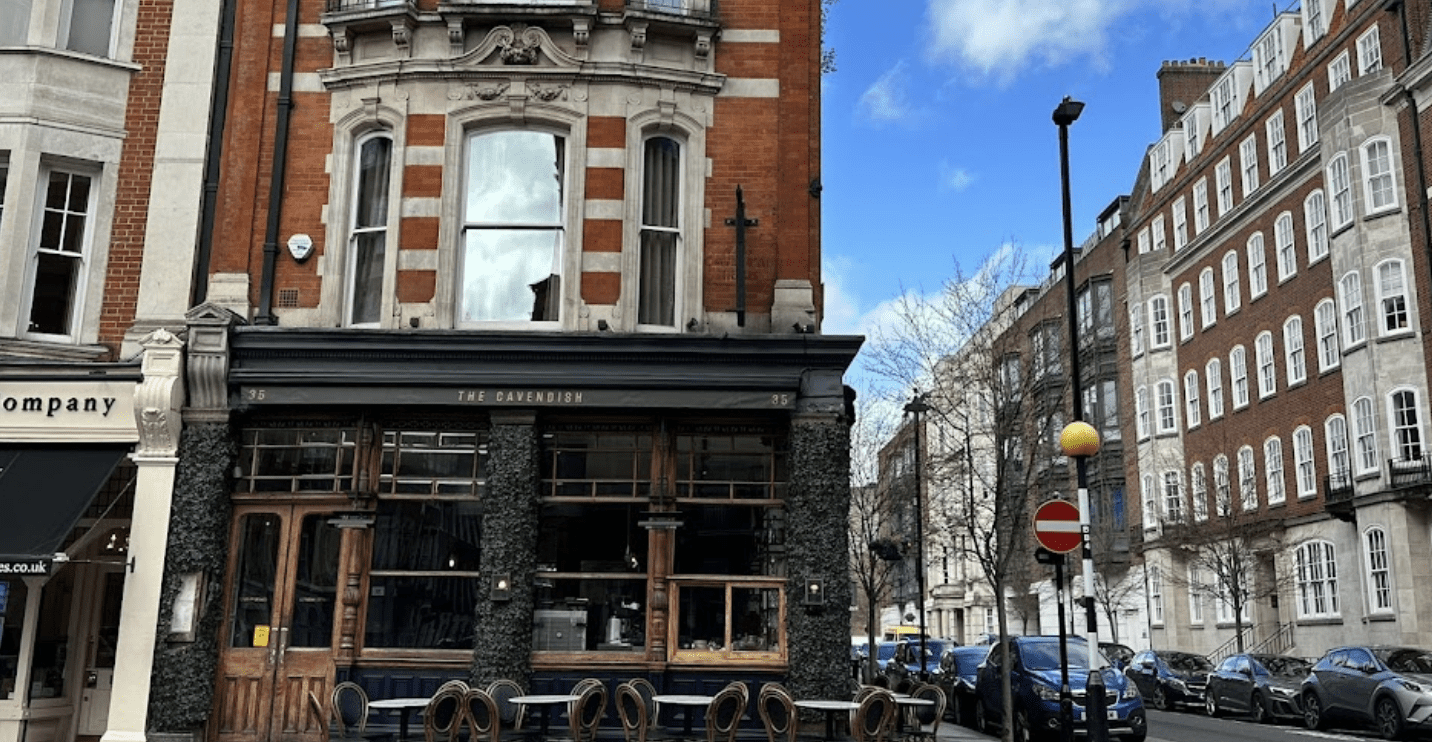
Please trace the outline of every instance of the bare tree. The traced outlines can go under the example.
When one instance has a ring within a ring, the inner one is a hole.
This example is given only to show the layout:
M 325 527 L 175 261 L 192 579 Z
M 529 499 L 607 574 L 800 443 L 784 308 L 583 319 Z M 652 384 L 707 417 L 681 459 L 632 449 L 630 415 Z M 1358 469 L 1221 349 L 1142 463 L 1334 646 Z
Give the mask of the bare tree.
M 875 330 L 865 358 L 868 368 L 887 383 L 885 397 L 896 405 L 914 390 L 924 396 L 931 409 L 923 417 L 930 449 L 924 474 L 934 516 L 944 519 L 930 527 L 960 533 L 965 552 L 959 556 L 975 563 L 993 592 L 1000 635 L 1009 633 L 1008 597 L 1028 593 L 1032 548 L 1029 528 L 1030 496 L 1055 454 L 1063 388 L 1024 365 L 1027 352 L 1018 333 L 1006 333 L 1036 291 L 1025 282 L 1028 272 L 1021 253 L 1007 246 L 968 276 L 958 269 L 931 298 L 908 292 L 895 302 L 893 323 Z M 1004 719 L 1013 718 L 1008 678 L 1004 678 Z M 1013 725 L 1005 723 L 1005 740 L 1011 739 Z
M 882 486 L 878 479 L 877 455 L 891 428 L 889 415 L 882 415 L 880 407 L 863 398 L 858 400 L 857 421 L 851 431 L 852 489 L 850 519 L 850 568 L 856 584 L 856 590 L 865 610 L 867 642 L 870 649 L 866 659 L 866 677 L 872 677 L 877 671 L 875 650 L 879 628 L 878 609 L 891 594 L 899 566 L 897 562 L 880 557 L 888 534 L 887 520 L 893 508 L 891 488 Z

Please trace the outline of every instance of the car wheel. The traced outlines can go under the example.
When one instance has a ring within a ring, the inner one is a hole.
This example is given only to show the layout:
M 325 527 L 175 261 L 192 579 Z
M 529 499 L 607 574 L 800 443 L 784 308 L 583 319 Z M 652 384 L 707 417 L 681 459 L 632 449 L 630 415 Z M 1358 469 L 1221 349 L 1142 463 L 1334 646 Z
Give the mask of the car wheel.
M 1318 697 L 1315 693 L 1309 692 L 1304 696 L 1303 703 L 1303 718 L 1306 727 L 1311 730 L 1320 730 L 1326 727 L 1326 720 L 1322 712 L 1321 703 Z
M 1034 731 L 1030 726 L 1026 715 L 1023 711 L 1015 712 L 1014 722 L 1013 739 L 1017 742 L 1035 742 L 1036 738 Z
M 1145 717 L 1141 714 L 1130 715 L 1129 722 L 1133 729 L 1131 733 L 1124 735 L 1123 739 L 1127 742 L 1144 742 L 1147 735 L 1147 727 Z
M 1376 723 L 1379 734 L 1385 739 L 1391 740 L 1400 739 L 1404 733 L 1404 723 L 1400 709 L 1395 700 L 1389 697 L 1383 697 L 1376 702 L 1374 713 Z
M 1210 717 L 1218 717 L 1222 712 L 1218 706 L 1215 693 L 1210 688 L 1205 694 L 1205 708 L 1206 714 Z
M 1170 709 L 1170 703 L 1166 691 L 1162 685 L 1156 685 L 1152 695 L 1152 701 L 1155 708 L 1162 711 L 1166 711 Z
M 1254 723 L 1268 723 L 1274 720 L 1268 709 L 1267 704 L 1263 697 L 1259 694 L 1255 694 L 1252 698 L 1252 702 L 1250 708 L 1250 714 Z

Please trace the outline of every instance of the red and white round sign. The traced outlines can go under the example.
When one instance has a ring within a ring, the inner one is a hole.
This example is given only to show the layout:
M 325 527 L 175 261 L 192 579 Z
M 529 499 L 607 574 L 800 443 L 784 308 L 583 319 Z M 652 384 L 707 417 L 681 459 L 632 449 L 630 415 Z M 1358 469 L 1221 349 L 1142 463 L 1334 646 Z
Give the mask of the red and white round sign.
M 1069 501 L 1057 499 L 1045 503 L 1037 509 L 1034 519 L 1035 536 L 1040 545 L 1051 552 L 1058 553 L 1066 553 L 1072 551 L 1080 546 L 1082 539 L 1079 508 Z

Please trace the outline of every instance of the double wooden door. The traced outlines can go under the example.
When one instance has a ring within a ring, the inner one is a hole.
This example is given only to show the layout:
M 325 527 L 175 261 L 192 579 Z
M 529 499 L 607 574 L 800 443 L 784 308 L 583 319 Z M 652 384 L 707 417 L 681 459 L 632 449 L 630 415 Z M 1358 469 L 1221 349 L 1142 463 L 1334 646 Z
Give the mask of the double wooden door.
M 334 628 L 339 582 L 341 546 L 344 530 L 333 524 L 333 508 L 302 505 L 246 505 L 235 508 L 227 581 L 227 619 L 222 638 L 213 727 L 217 742 L 319 742 L 326 736 L 327 720 L 316 718 L 307 699 L 311 692 L 323 703 L 332 684 Z

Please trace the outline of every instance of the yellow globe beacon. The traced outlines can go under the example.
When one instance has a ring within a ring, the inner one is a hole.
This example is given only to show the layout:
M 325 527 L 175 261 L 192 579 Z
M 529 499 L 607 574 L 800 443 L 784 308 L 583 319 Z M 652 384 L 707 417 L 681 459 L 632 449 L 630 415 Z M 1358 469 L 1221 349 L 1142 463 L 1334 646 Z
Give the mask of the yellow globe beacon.
M 1064 454 L 1070 456 L 1091 456 L 1097 453 L 1100 447 L 1099 435 L 1093 426 L 1083 421 L 1074 421 L 1064 427 L 1060 435 L 1060 445 Z

